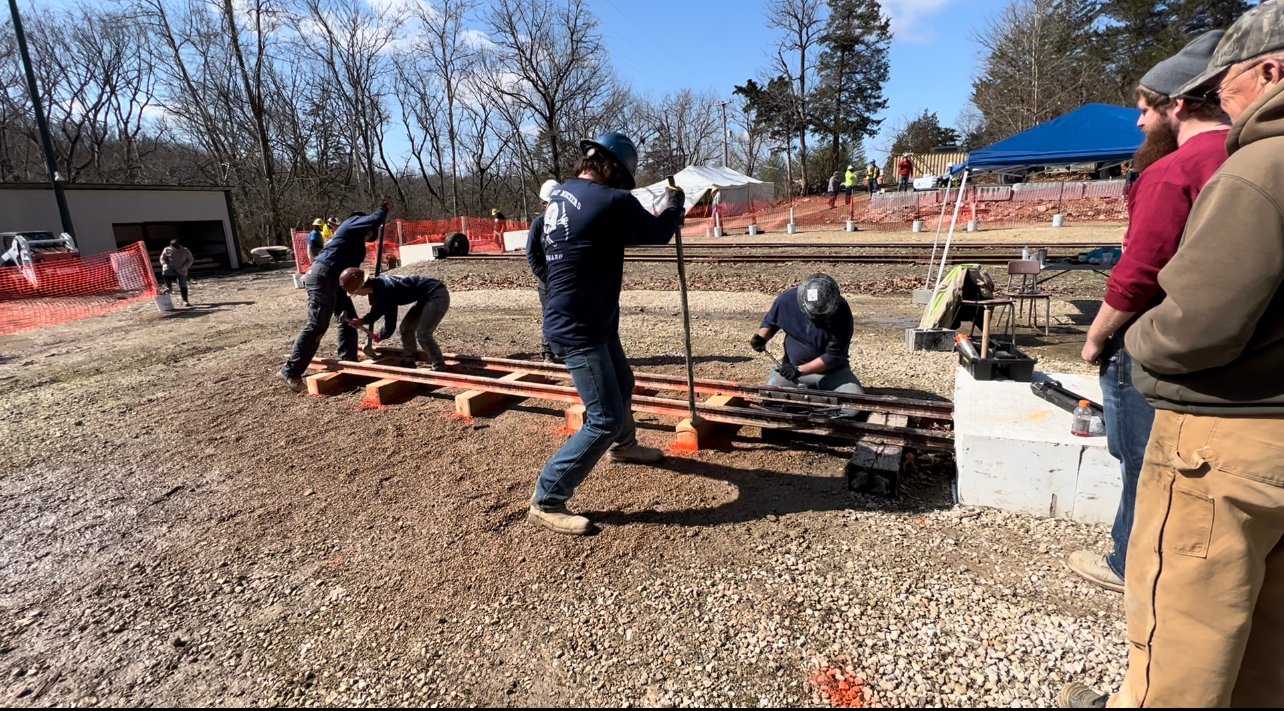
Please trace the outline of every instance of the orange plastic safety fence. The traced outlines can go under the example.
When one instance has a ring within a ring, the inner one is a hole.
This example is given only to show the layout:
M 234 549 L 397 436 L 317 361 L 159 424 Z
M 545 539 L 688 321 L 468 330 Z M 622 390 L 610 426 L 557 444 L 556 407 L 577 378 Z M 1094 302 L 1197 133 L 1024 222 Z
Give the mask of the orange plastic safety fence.
M 0 333 L 5 335 L 57 325 L 111 312 L 155 296 L 157 292 L 156 280 L 144 242 L 139 242 L 120 250 L 88 257 L 47 258 L 28 267 L 0 267 Z
M 460 217 L 436 220 L 395 220 L 384 227 L 384 263 L 387 268 L 400 264 L 400 246 L 430 243 L 443 243 L 450 234 L 463 233 L 469 241 L 469 251 L 479 253 L 494 253 L 503 251 L 503 235 L 504 231 L 529 230 L 529 223 L 517 220 L 498 221 L 492 218 Z M 295 231 L 290 235 L 298 273 L 306 273 L 311 264 L 307 251 L 308 231 Z M 375 263 L 377 243 L 367 244 L 367 254 L 363 264 L 369 268 Z

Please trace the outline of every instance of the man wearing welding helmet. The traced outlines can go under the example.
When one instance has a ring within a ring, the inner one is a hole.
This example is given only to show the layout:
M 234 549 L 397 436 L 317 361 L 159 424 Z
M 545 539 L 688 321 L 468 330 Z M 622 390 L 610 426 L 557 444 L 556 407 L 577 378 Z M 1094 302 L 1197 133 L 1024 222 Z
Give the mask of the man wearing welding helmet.
M 797 286 L 779 294 L 750 342 L 751 348 L 760 353 L 766 352 L 767 343 L 779 331 L 785 331 L 784 355 L 768 377 L 768 386 L 801 387 L 844 393 L 863 394 L 864 390 L 850 368 L 849 350 L 853 332 L 853 319 L 849 305 L 841 295 L 838 285 L 832 277 L 819 273 L 808 276 Z

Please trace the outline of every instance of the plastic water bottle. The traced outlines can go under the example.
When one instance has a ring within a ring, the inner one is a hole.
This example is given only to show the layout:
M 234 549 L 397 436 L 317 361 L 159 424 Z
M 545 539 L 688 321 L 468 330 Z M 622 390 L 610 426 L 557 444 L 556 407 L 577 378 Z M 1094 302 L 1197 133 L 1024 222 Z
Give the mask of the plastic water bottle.
M 1086 437 L 1091 436 L 1093 414 L 1088 400 L 1080 400 L 1072 415 L 1071 434 L 1077 436 Z

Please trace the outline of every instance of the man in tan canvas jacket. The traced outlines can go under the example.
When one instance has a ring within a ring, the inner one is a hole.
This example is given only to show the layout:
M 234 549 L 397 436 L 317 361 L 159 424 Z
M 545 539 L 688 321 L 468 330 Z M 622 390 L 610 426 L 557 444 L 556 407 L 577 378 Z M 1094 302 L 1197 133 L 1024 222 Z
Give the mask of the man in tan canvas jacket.
M 1280 289 L 1284 276 L 1284 9 L 1278 0 L 1267 0 L 1234 22 L 1214 52 L 1207 72 L 1180 89 L 1182 95 L 1206 96 L 1215 90 L 1233 123 L 1227 139 L 1228 159 L 1201 192 L 1192 210 L 1180 248 L 1158 277 L 1167 299 L 1140 317 L 1126 335 L 1126 346 L 1140 367 L 1133 370 L 1134 383 L 1157 410 L 1140 480 L 1124 587 L 1130 662 L 1121 690 L 1108 700 L 1115 707 L 1279 706 L 1284 700 L 1284 292 Z M 1068 707 L 1101 706 L 1107 699 L 1078 683 L 1064 689 L 1061 702 Z

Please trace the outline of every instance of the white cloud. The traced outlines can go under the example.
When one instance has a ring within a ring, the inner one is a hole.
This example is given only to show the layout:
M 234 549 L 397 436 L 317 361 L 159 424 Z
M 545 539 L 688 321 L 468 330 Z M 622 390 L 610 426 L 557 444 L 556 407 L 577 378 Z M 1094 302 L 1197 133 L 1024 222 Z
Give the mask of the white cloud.
M 379 15 L 398 14 L 406 14 L 420 9 L 430 17 L 434 17 L 438 14 L 436 10 L 427 0 L 367 0 L 367 4 Z
M 475 29 L 465 29 L 460 34 L 460 38 L 464 45 L 474 49 L 489 49 L 495 47 L 495 44 L 484 31 Z
M 883 0 L 882 5 L 886 14 L 891 18 L 894 40 L 915 43 L 926 43 L 934 39 L 936 34 L 935 29 L 930 25 L 929 18 L 955 0 Z

